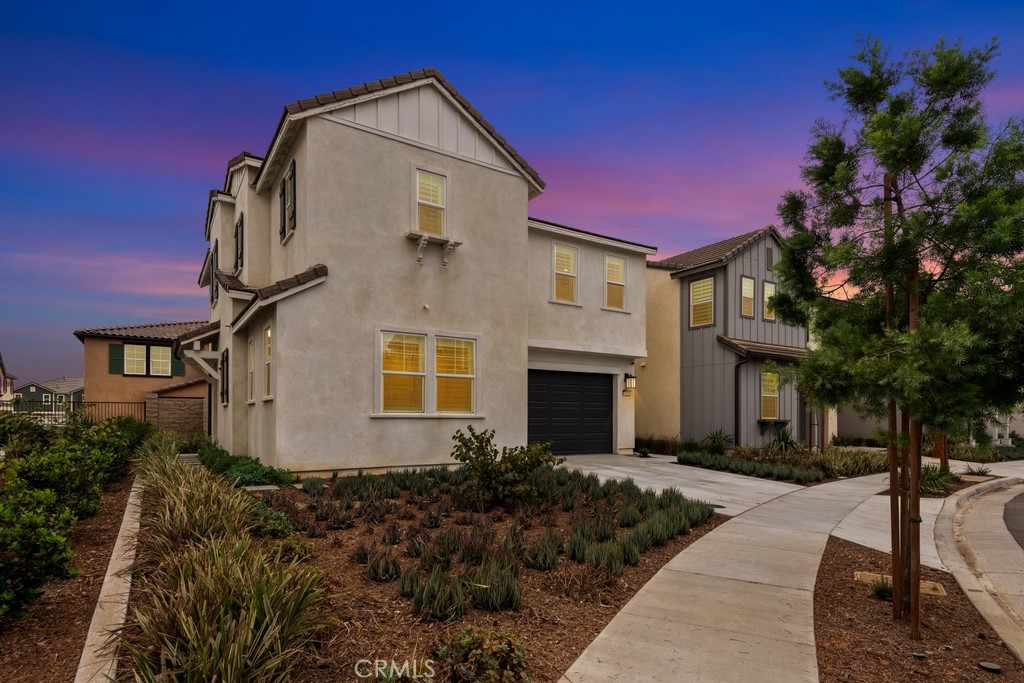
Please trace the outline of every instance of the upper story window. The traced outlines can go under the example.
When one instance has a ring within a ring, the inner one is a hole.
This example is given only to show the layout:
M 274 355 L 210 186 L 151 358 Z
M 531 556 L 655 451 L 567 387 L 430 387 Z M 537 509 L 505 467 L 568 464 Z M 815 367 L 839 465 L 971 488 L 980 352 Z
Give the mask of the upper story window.
M 774 270 L 774 252 L 772 247 L 766 247 L 766 268 L 770 271 Z
M 625 310 L 625 274 L 626 262 L 625 258 L 609 255 L 605 255 L 605 264 L 606 281 L 605 286 L 605 306 L 610 309 Z
M 740 315 L 743 317 L 754 318 L 755 289 L 755 282 L 753 278 L 741 276 L 741 290 Z
M 437 413 L 474 413 L 475 353 L 475 340 L 439 337 L 436 340 L 435 362 L 437 409 Z
M 761 419 L 768 420 L 775 420 L 779 419 L 779 389 L 778 374 L 762 371 L 761 376 Z
M 110 344 L 109 349 L 109 374 L 117 374 L 141 376 L 159 376 L 164 377 L 184 375 L 184 364 L 179 360 L 173 357 L 171 347 L 166 346 L 139 344 Z
M 417 183 L 417 224 L 416 228 L 418 232 L 442 236 L 446 234 L 446 178 L 438 174 L 418 169 L 416 173 Z
M 776 319 L 775 309 L 771 303 L 771 298 L 775 296 L 776 292 L 776 285 L 771 282 L 763 282 L 763 316 L 764 320 L 774 322 Z
M 690 283 L 690 316 L 689 324 L 690 328 L 712 325 L 714 321 L 714 277 L 703 278 Z
M 285 176 L 281 181 L 279 193 L 280 214 L 279 237 L 282 243 L 295 231 L 297 222 L 296 207 L 297 200 L 296 187 L 296 167 L 293 159 Z
M 420 413 L 425 412 L 425 354 L 426 336 L 385 332 L 382 334 L 381 393 L 381 412 Z
M 577 252 L 576 248 L 555 244 L 553 253 L 554 269 L 554 288 L 553 297 L 555 301 L 565 303 L 576 303 L 577 297 Z
M 234 228 L 234 259 L 233 270 L 237 273 L 243 265 L 244 257 L 244 214 L 240 214 Z

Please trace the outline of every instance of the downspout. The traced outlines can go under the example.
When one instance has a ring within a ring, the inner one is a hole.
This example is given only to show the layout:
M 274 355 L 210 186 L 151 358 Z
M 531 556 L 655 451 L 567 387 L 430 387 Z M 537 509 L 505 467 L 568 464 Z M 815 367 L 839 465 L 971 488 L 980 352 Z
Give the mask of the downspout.
M 739 445 L 741 420 L 740 415 L 740 407 L 741 403 L 740 396 L 740 368 L 749 361 L 749 357 L 743 357 L 734 367 L 734 429 L 733 438 L 734 446 Z

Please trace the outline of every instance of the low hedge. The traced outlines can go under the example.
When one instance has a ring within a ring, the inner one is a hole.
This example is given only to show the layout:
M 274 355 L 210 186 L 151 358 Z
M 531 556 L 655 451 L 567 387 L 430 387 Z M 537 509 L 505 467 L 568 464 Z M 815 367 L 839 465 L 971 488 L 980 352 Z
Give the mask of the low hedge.
M 294 481 L 294 476 L 289 470 L 270 467 L 253 458 L 242 455 L 232 455 L 226 450 L 214 444 L 207 444 L 200 448 L 198 454 L 198 460 L 213 473 L 224 475 L 232 485 L 237 487 L 259 485 L 286 485 Z
M 695 466 L 751 476 L 781 480 L 792 480 L 799 484 L 804 484 L 821 481 L 825 478 L 823 472 L 816 468 L 804 468 L 786 464 L 775 464 L 758 462 L 741 458 L 713 454 L 705 452 L 694 452 L 682 451 L 676 456 L 679 464 Z

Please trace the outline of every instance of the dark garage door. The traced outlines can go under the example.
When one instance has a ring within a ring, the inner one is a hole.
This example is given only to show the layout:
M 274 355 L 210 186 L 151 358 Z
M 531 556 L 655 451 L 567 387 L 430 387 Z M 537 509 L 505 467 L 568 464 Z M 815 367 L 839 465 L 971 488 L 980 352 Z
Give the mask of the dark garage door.
M 554 454 L 612 453 L 612 375 L 530 370 L 528 377 L 528 441 L 552 441 Z

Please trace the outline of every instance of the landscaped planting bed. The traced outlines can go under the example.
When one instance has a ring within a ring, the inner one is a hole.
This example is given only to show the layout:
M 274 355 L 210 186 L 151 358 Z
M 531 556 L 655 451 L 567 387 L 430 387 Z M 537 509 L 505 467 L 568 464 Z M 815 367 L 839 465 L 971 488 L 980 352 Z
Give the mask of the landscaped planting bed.
M 676 460 L 681 464 L 690 465 L 754 476 L 804 484 L 835 480 L 839 478 L 860 476 L 888 471 L 888 458 L 885 452 L 827 447 L 822 452 L 797 449 L 786 449 L 737 447 L 727 455 L 714 455 L 705 451 L 679 453 Z
M 525 673 L 534 681 L 556 681 L 621 607 L 661 566 L 723 518 L 712 516 L 712 506 L 688 500 L 673 490 L 659 494 L 641 489 L 630 481 L 601 483 L 597 477 L 544 464 L 526 479 L 531 494 L 512 500 L 483 502 L 469 468 L 405 471 L 306 481 L 302 491 L 290 487 L 262 496 L 274 516 L 281 512 L 297 531 L 283 540 L 285 548 L 322 572 L 329 590 L 318 611 L 331 621 L 318 652 L 307 654 L 294 671 L 293 681 L 355 680 L 364 661 L 417 662 L 421 672 L 429 659 L 443 681 L 453 670 L 445 663 L 469 625 L 504 634 L 526 651 Z

